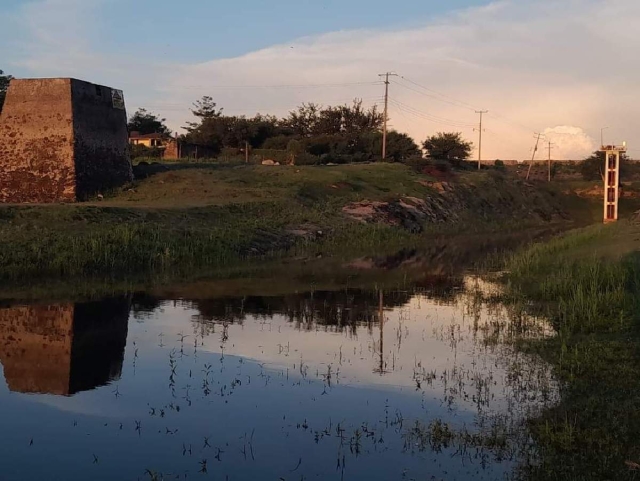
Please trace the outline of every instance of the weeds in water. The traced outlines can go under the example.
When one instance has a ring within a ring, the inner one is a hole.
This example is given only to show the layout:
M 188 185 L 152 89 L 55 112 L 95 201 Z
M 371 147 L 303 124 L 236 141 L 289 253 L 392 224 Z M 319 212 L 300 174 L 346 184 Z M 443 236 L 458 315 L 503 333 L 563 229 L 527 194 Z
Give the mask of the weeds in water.
M 539 354 L 553 365 L 562 386 L 560 403 L 530 420 L 530 430 L 536 442 L 537 454 L 523 467 L 522 476 L 527 479 L 544 480 L 566 480 L 635 479 L 635 473 L 629 468 L 640 459 L 640 310 L 640 256 L 633 252 L 638 246 L 629 240 L 637 238 L 633 226 L 621 224 L 614 226 L 594 227 L 534 246 L 510 257 L 507 261 L 507 288 L 504 298 L 528 312 L 546 316 L 551 320 L 557 333 L 555 337 L 521 344 L 526 351 Z

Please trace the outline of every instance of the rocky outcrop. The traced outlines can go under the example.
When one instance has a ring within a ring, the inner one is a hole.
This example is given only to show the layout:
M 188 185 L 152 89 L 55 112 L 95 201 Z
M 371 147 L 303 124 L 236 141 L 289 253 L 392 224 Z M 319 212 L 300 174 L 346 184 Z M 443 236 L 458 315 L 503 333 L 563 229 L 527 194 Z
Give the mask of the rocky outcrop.
M 392 202 L 368 201 L 356 202 L 349 204 L 342 209 L 343 213 L 353 219 L 366 224 L 379 223 L 401 227 L 416 234 L 422 232 L 424 224 L 428 222 L 432 223 L 445 222 L 456 217 L 455 213 L 447 209 L 442 199 L 432 198 L 425 200 L 409 196 Z
M 342 211 L 344 215 L 355 221 L 367 224 L 382 224 L 401 227 L 413 233 L 421 233 L 427 224 L 450 223 L 464 219 L 468 220 L 490 221 L 514 219 L 519 221 L 525 219 L 536 221 L 547 222 L 557 219 L 568 219 L 566 214 L 551 192 L 542 191 L 534 186 L 520 182 L 509 183 L 501 181 L 479 185 L 467 184 L 452 184 L 444 182 L 420 183 L 433 191 L 422 198 L 412 197 L 405 197 L 389 201 L 375 201 L 365 200 L 351 203 L 343 207 Z

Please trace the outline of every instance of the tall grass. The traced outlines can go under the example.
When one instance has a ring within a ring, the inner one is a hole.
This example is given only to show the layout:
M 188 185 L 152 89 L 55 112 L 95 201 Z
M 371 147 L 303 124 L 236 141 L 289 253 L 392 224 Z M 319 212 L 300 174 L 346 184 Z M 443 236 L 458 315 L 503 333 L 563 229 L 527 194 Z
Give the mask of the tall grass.
M 632 251 L 637 250 L 637 228 L 622 223 L 614 226 L 588 228 L 545 243 L 534 245 L 509 257 L 506 262 L 507 299 L 550 318 L 559 335 L 540 341 L 522 344 L 522 348 L 540 355 L 553 365 L 556 376 L 561 383 L 561 399 L 558 405 L 550 407 L 528 423 L 537 447 L 536 458 L 522 469 L 522 477 L 531 480 L 569 480 L 636 479 L 635 473 L 627 466 L 640 462 L 640 268 L 640 256 Z
M 630 322 L 636 301 L 631 292 L 638 287 L 637 280 L 640 275 L 640 264 L 632 260 L 616 260 L 605 258 L 598 254 L 598 247 L 606 243 L 614 230 L 598 226 L 571 233 L 546 243 L 537 244 L 527 249 L 511 255 L 506 263 L 509 292 L 514 296 L 522 297 L 534 302 L 550 316 L 555 328 L 563 333 L 571 334 L 613 330 Z M 586 245 L 592 247 L 585 252 Z

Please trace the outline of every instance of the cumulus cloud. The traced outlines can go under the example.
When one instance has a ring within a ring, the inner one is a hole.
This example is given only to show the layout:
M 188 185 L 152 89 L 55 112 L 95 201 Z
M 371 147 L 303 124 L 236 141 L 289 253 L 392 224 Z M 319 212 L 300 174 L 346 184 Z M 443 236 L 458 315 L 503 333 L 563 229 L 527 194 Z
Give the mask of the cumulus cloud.
M 513 0 L 457 11 L 417 27 L 385 30 L 364 30 L 337 32 L 295 40 L 234 58 L 217 59 L 197 64 L 166 64 L 154 61 L 99 55 L 84 42 L 84 48 L 58 52 L 54 66 L 36 45 L 32 45 L 26 60 L 32 70 L 44 73 L 69 69 L 91 80 L 95 73 L 126 89 L 129 108 L 145 105 L 167 117 L 173 129 L 179 128 L 189 116 L 188 105 L 203 95 L 212 95 L 228 112 L 250 114 L 260 111 L 282 115 L 301 102 L 339 103 L 360 96 L 370 105 L 380 101 L 384 86 L 375 83 L 378 73 L 394 70 L 409 80 L 397 78 L 391 86 L 391 119 L 393 127 L 420 140 L 437 131 L 457 130 L 473 141 L 477 138 L 472 126 L 478 121 L 474 109 L 486 108 L 491 111 L 485 118 L 486 136 L 483 140 L 484 158 L 522 159 L 530 155 L 533 144 L 532 132 L 546 132 L 558 142 L 557 158 L 580 157 L 592 148 L 603 124 L 612 128 L 607 132 L 612 141 L 640 142 L 640 137 L 634 129 L 635 111 L 640 95 L 640 69 L 630 60 L 636 57 L 640 42 L 634 33 L 640 25 L 640 3 L 635 0 Z M 96 0 L 45 0 L 41 4 L 62 3 L 86 16 L 82 19 L 91 25 L 91 11 L 80 5 L 95 5 Z M 34 35 L 54 43 L 59 40 L 51 23 L 43 21 L 30 26 Z M 62 43 L 83 44 L 78 38 L 63 37 Z M 91 31 L 79 34 L 90 39 Z
M 569 159 L 581 159 L 588 156 L 599 147 L 595 141 L 580 127 L 568 126 L 558 126 L 551 128 L 544 129 L 544 138 L 552 144 L 553 151 L 552 158 Z

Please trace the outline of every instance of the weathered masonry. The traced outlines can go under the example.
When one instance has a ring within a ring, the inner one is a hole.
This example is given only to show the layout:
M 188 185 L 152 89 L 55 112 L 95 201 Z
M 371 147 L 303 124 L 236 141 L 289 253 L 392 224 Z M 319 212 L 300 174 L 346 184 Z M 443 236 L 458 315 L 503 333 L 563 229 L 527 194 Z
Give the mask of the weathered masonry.
M 127 119 L 122 92 L 109 88 L 74 79 L 57 78 L 53 79 L 15 79 L 11 81 L 0 118 L 0 203 L 40 203 L 83 200 L 93 195 L 122 185 L 133 179 L 128 147 Z
M 18 306 L 6 308 L 0 306 L 0 361 L 9 390 L 13 392 L 51 394 L 68 396 L 105 385 L 121 377 L 128 327 L 128 319 L 131 305 L 128 298 L 115 298 L 107 300 L 72 304 Z

